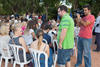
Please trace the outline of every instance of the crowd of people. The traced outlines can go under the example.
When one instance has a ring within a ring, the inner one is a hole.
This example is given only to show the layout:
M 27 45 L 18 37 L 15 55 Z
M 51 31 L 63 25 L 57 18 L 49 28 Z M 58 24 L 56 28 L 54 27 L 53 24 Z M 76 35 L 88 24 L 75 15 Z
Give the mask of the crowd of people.
M 40 51 L 44 51 L 48 56 L 49 57 L 48 60 L 48 66 L 51 67 L 53 64 L 53 57 L 54 49 L 52 43 L 53 45 L 53 40 L 56 39 L 57 35 L 57 27 L 58 23 L 56 23 L 56 21 L 52 19 L 53 20 L 45 21 L 41 19 L 43 18 L 35 16 L 29 17 L 28 15 L 19 17 L 17 17 L 13 15 L 12 16 L 2 17 L 0 17 L 0 40 L 1 44 L 0 42 L 1 49 L 6 49 L 6 47 L 9 47 L 9 44 L 15 44 L 19 46 L 21 46 L 25 48 L 27 60 L 33 59 L 32 58 L 32 56 L 30 54 L 29 48 L 32 48 Z M 19 52 L 20 60 L 21 62 L 25 61 L 23 60 L 22 51 Z M 47 42 L 48 43 L 44 43 L 43 40 L 44 38 Z M 0 53 L 2 53 L 1 51 Z M 44 64 L 40 64 L 42 65 Z M 45 66 L 41 66 L 43 67 Z
M 46 18 L 41 16 L 31 15 L 27 14 L 23 16 L 15 15 L 13 15 L 5 17 L 0 17 L 0 50 L 2 49 L 5 50 L 9 47 L 9 44 L 16 44 L 17 46 L 21 46 L 25 48 L 27 60 L 33 59 L 30 53 L 29 48 L 36 49 L 36 50 L 45 52 L 48 56 L 48 67 L 52 67 L 53 63 L 54 63 L 53 59 L 54 49 L 53 44 L 53 40 L 57 40 L 58 42 L 58 47 L 55 47 L 59 50 L 55 50 L 58 52 L 56 52 L 58 57 L 57 58 L 57 67 L 71 67 L 71 62 L 70 64 L 72 53 L 73 53 L 75 33 L 74 35 L 74 31 L 75 23 L 76 23 L 76 25 L 80 28 L 79 35 L 78 32 L 76 36 L 77 38 L 77 47 L 78 51 L 77 56 L 77 61 L 75 65 L 75 67 L 80 67 L 78 66 L 82 64 L 82 57 L 84 54 L 85 67 L 91 67 L 91 48 L 90 48 L 92 41 L 92 33 L 95 20 L 95 17 L 91 14 L 91 10 L 89 5 L 85 5 L 83 8 L 85 17 L 80 17 L 80 14 L 77 14 L 77 18 L 75 18 L 75 22 L 74 21 L 72 17 L 71 17 L 67 11 L 68 10 L 66 6 L 64 5 L 62 5 L 58 7 L 58 14 L 61 19 L 57 18 L 60 19 L 56 21 L 53 19 L 48 21 L 44 19 Z M 99 52 L 100 50 L 100 24 L 100 12 L 96 21 L 95 27 L 96 37 L 97 49 L 93 51 L 95 51 Z M 19 53 L 20 59 L 20 61 L 23 62 L 22 50 L 21 52 L 21 49 Z M 41 67 L 45 67 L 44 64 L 46 62 L 41 62 Z M 32 60 L 32 65 L 29 66 L 32 67 L 34 66 L 34 61 L 36 60 Z M 48 42 L 47 43 L 43 42 L 43 38 L 44 39 Z M 2 54 L 2 52 L 0 51 L 1 56 Z M 25 65 L 28 66 L 30 65 Z

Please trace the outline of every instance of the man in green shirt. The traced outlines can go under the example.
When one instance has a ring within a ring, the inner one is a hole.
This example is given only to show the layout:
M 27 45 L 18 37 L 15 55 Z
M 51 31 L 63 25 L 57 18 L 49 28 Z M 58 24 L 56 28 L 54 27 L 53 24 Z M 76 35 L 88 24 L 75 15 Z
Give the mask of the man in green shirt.
M 67 12 L 67 7 L 65 5 L 61 5 L 60 7 L 59 5 L 58 12 L 59 16 L 61 16 L 61 21 L 59 25 L 59 28 L 57 36 L 58 43 L 59 45 L 58 44 L 59 48 L 58 46 L 59 50 L 58 48 L 58 54 L 57 63 L 59 67 L 65 67 L 67 64 L 67 67 L 70 67 L 70 57 L 72 53 L 74 45 L 74 22 L 72 18 L 71 18 Z

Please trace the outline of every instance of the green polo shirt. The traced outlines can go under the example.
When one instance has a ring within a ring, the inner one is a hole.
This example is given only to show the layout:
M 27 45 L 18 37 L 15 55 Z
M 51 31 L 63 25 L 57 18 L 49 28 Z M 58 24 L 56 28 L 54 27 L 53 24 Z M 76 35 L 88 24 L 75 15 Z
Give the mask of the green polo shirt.
M 58 44 L 59 42 L 59 40 L 60 36 L 64 36 L 62 35 L 60 35 L 63 28 L 66 28 L 67 30 L 66 35 L 63 42 L 62 43 L 62 48 L 65 49 L 72 49 L 74 46 L 74 23 L 73 19 L 69 16 L 70 15 L 66 13 L 62 18 L 60 24 L 59 23 L 59 28 L 57 36 Z

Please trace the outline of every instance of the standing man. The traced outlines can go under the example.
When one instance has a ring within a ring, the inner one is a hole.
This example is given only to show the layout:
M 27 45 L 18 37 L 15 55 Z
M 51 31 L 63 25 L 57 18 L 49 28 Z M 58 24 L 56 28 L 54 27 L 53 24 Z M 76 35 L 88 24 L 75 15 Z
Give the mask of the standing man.
M 98 16 L 95 23 L 95 28 L 96 38 L 96 42 L 97 46 L 96 50 L 93 51 L 98 52 L 100 52 L 100 12 L 99 10 Z
M 95 17 L 92 15 L 91 14 L 90 6 L 89 5 L 85 5 L 83 8 L 85 16 L 82 18 L 81 19 L 79 14 L 77 14 L 77 18 L 76 19 L 77 23 L 80 27 L 80 31 L 78 37 L 78 41 L 77 45 L 78 51 L 78 56 L 77 54 L 78 58 L 77 56 L 77 62 L 75 66 L 75 67 L 79 67 L 80 64 L 82 64 L 82 57 L 84 54 L 84 59 L 85 67 L 91 67 L 91 48 L 90 47 L 92 43 L 92 29 L 95 21 Z
M 70 62 L 70 58 L 73 51 L 74 43 L 74 21 L 73 20 L 69 15 L 67 11 L 67 7 L 65 5 L 61 5 L 60 7 L 59 5 L 58 12 L 59 16 L 61 16 L 61 21 L 59 25 L 58 35 L 57 36 L 58 44 L 59 48 L 58 46 L 59 50 L 58 48 L 58 54 L 57 63 L 58 67 L 63 67 L 68 66 L 66 67 L 71 67 Z

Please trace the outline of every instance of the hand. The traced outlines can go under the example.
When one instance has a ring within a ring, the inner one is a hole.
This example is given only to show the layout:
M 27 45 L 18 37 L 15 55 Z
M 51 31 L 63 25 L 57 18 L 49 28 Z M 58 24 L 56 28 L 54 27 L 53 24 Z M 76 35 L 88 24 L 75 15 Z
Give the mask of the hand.
M 62 44 L 59 44 L 58 48 L 61 49 L 62 49 Z
M 80 19 L 81 18 L 79 13 L 78 15 L 77 13 L 77 18 Z

